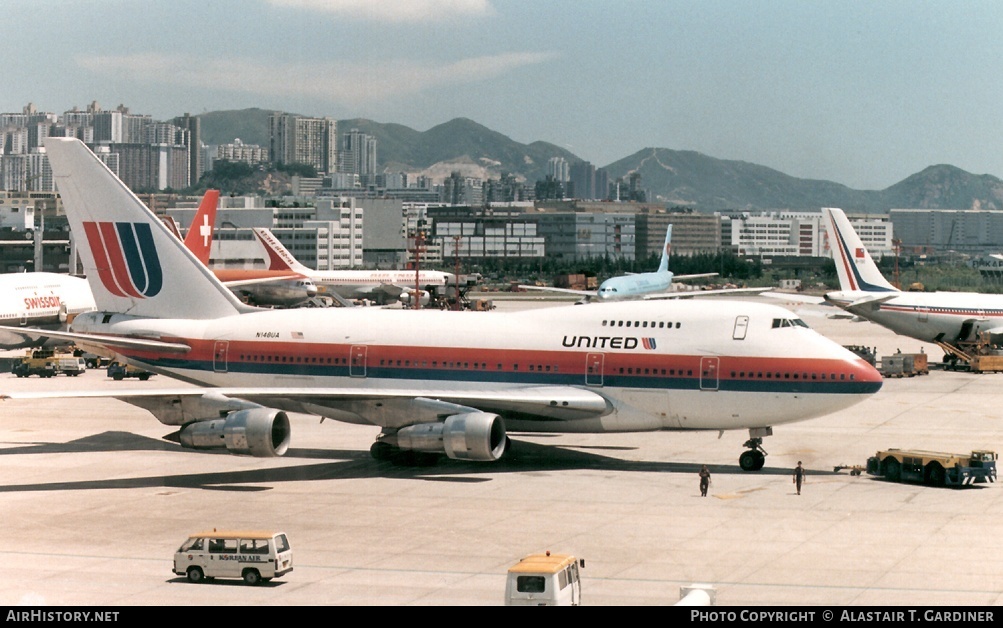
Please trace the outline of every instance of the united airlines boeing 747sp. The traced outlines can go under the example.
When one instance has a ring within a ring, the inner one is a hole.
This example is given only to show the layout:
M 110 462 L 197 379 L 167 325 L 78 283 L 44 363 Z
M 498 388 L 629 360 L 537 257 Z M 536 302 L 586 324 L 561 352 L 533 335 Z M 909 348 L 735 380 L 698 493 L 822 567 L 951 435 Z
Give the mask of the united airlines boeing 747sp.
M 840 290 L 825 294 L 825 300 L 860 317 L 874 322 L 902 335 L 932 343 L 945 343 L 953 346 L 960 342 L 976 341 L 980 333 L 987 332 L 992 336 L 992 343 L 1003 342 L 1003 295 L 962 292 L 902 292 L 890 284 L 883 276 L 842 210 L 833 208 L 823 208 L 832 253 L 840 283 Z
M 233 453 L 267 456 L 283 455 L 290 442 L 289 410 L 382 428 L 370 451 L 375 458 L 411 460 L 443 455 L 456 459 L 490 461 L 500 459 L 509 444 L 506 430 L 595 433 L 632 431 L 749 429 L 750 437 L 739 464 L 746 470 L 760 469 L 765 461 L 760 441 L 777 425 L 817 417 L 854 405 L 880 389 L 882 376 L 862 359 L 815 332 L 782 307 L 746 302 L 700 300 L 612 304 L 602 307 L 557 307 L 513 313 L 485 313 L 348 308 L 329 309 L 263 310 L 244 305 L 211 274 L 83 143 L 69 138 L 47 138 L 46 145 L 53 172 L 100 311 L 78 316 L 69 335 L 80 345 L 112 349 L 137 366 L 204 387 L 172 390 L 97 391 L 8 394 L 9 398 L 112 396 L 150 410 L 162 423 L 179 426 L 181 444 L 195 449 L 224 448 Z

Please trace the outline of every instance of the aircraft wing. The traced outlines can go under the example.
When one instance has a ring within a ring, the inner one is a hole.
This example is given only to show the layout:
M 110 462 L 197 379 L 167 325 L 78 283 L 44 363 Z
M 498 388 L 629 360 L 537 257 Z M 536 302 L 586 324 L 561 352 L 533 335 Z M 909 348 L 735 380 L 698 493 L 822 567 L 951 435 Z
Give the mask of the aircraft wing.
M 114 398 L 149 410 L 165 423 L 180 425 L 193 420 L 205 419 L 205 407 L 236 408 L 241 401 L 287 410 L 331 416 L 351 413 L 372 424 L 381 424 L 384 413 L 397 414 L 404 404 L 410 410 L 411 422 L 421 419 L 430 420 L 462 412 L 481 411 L 528 419 L 564 421 L 602 416 L 611 410 L 605 398 L 593 391 L 567 386 L 515 386 L 503 389 L 422 389 L 400 388 L 377 389 L 353 388 L 211 388 L 147 389 L 23 392 L 0 393 L 0 400 L 28 400 L 82 398 Z M 161 412 L 170 414 L 168 421 L 161 417 Z
M 224 285 L 230 288 L 271 283 L 279 281 L 302 279 L 302 275 L 295 273 L 291 273 L 287 275 L 281 275 L 266 277 L 260 277 L 244 279 L 221 281 Z
M 519 287 L 523 289 L 548 292 L 554 292 L 589 297 L 594 297 L 598 294 L 596 291 L 578 290 L 567 288 L 550 287 L 527 285 L 520 285 Z
M 718 273 L 703 273 L 699 274 L 677 275 L 673 275 L 673 280 L 686 280 L 711 277 L 718 276 Z
M 708 296 L 731 295 L 743 294 L 748 295 L 756 295 L 761 294 L 770 288 L 734 288 L 732 289 L 702 290 L 684 290 L 661 293 L 656 293 L 640 295 L 639 298 L 645 300 L 673 299 L 684 298 L 692 298 Z
M 138 338 L 119 336 L 108 336 L 96 334 L 85 334 L 73 332 L 55 331 L 28 328 L 0 326 L 0 330 L 32 338 L 54 338 L 63 339 L 74 343 L 81 348 L 118 348 L 149 351 L 157 351 L 174 354 L 179 353 L 185 353 L 191 350 L 190 346 L 180 343 L 173 343 L 147 338 Z
M 800 305 L 802 304 L 823 305 L 829 305 L 824 298 L 819 296 L 777 292 L 768 291 L 761 294 L 763 296 L 784 301 L 788 303 Z

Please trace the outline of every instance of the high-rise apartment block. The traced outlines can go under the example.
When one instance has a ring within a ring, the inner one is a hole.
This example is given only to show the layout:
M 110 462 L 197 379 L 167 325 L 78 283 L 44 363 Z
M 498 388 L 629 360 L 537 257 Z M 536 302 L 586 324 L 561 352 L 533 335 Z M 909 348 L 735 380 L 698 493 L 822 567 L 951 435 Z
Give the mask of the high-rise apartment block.
M 376 157 L 376 138 L 361 132 L 357 129 L 353 129 L 341 136 L 341 146 L 339 154 L 339 172 L 360 175 L 364 178 L 368 176 L 377 174 Z
M 274 162 L 288 164 L 304 164 L 312 166 L 321 173 L 336 172 L 338 163 L 337 122 L 330 118 L 309 118 L 276 112 L 269 117 L 270 135 L 270 153 Z

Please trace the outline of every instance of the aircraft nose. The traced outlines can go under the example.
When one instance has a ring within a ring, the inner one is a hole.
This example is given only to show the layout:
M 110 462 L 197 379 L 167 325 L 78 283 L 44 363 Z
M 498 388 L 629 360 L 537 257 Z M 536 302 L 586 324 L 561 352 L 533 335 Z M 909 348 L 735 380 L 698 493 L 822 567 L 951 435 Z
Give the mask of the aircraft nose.
M 317 285 L 310 283 L 306 285 L 307 296 L 312 297 L 316 296 L 318 292 Z
M 865 385 L 867 392 L 872 393 L 877 392 L 883 384 L 884 378 L 877 369 L 862 358 L 857 358 L 852 368 L 851 372 L 855 379 Z

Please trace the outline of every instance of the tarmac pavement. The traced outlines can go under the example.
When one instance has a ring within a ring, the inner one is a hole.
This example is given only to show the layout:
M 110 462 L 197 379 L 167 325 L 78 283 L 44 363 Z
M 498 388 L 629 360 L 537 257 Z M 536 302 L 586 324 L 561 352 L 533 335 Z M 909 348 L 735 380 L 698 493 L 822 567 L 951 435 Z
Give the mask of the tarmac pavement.
M 0 401 L 0 517 L 6 542 L 0 550 L 0 604 L 87 606 L 150 605 L 502 605 L 506 569 L 524 555 L 546 549 L 584 557 L 584 605 L 671 605 L 679 600 L 679 588 L 696 582 L 714 585 L 718 606 L 978 606 L 1003 604 L 1003 570 L 996 561 L 1003 547 L 999 517 L 1003 508 L 1003 486 L 991 484 L 960 490 L 891 483 L 833 467 L 862 464 L 879 449 L 894 447 L 964 452 L 979 448 L 1003 450 L 1003 376 L 934 371 L 925 376 L 888 380 L 878 394 L 851 409 L 819 419 L 777 427 L 763 445 L 769 453 L 764 470 L 746 474 L 737 465 L 748 432 L 551 435 L 514 434 L 514 456 L 499 463 L 443 462 L 434 467 L 408 468 L 371 460 L 368 450 L 379 429 L 295 416 L 291 451 L 280 459 L 258 459 L 184 450 L 164 436 L 173 431 L 142 410 L 114 400 Z M 289 534 L 296 569 L 285 577 L 255 588 L 224 581 L 194 586 L 171 572 L 173 553 L 190 532 L 210 528 L 276 528 Z M 935 362 L 943 354 L 936 347 L 897 337 L 877 325 L 812 316 L 805 310 L 805 321 L 837 342 L 877 347 L 880 354 L 925 350 Z M 113 382 L 100 370 L 76 378 L 22 379 L 0 374 L 0 393 L 16 390 L 176 387 L 180 384 L 159 376 L 148 382 Z M 801 496 L 796 495 L 791 472 L 799 459 L 809 471 Z M 713 478 L 708 498 L 700 498 L 697 473 L 707 463 Z M 496 300 L 498 311 L 527 305 Z

